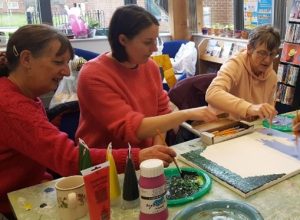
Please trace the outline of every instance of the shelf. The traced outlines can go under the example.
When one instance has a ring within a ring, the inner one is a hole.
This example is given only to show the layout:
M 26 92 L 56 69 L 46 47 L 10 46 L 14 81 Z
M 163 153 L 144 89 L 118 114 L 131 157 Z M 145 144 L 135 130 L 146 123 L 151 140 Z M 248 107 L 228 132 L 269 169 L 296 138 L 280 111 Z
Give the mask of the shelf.
M 204 54 L 202 55 L 200 55 L 200 60 L 212 62 L 222 64 L 227 60 L 222 58 L 217 57 Z
M 285 83 L 281 81 L 277 83 L 281 84 L 291 87 L 295 88 L 296 86 L 288 84 L 289 83 Z
M 230 58 L 231 54 L 234 54 L 242 48 L 246 48 L 246 43 L 247 41 L 238 39 L 240 40 L 238 41 L 237 39 L 231 38 L 213 37 L 215 38 L 205 38 L 199 43 L 198 48 L 199 60 L 202 61 L 206 61 L 217 64 L 222 64 L 227 60 Z M 202 65 L 202 69 L 203 67 L 205 70 L 205 65 Z M 200 64 L 201 65 L 201 61 Z M 201 70 L 201 66 L 200 67 Z
M 281 63 L 288 64 L 294 66 L 300 67 L 300 64 L 296 64 L 292 62 L 288 62 L 286 61 L 280 60 Z

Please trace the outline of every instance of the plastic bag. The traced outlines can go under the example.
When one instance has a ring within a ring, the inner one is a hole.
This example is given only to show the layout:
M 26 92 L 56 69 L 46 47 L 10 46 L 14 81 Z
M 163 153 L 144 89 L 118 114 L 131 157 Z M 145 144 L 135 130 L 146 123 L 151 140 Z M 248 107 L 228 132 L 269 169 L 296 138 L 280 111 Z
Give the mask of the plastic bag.
M 188 77 L 189 76 L 194 76 L 196 71 L 197 54 L 197 50 L 195 47 L 195 43 L 190 41 L 190 42 L 181 45 L 181 46 L 176 54 L 174 59 L 171 59 L 171 62 L 175 72 L 178 73 L 186 73 Z
M 78 74 L 81 67 L 87 61 L 81 57 L 75 56 L 74 59 L 69 62 L 69 66 L 71 74 L 67 77 L 64 77 L 61 81 L 51 100 L 49 105 L 49 109 L 53 108 L 54 107 L 59 104 L 68 102 L 72 101 L 76 101 L 78 100 L 77 93 L 77 86 Z

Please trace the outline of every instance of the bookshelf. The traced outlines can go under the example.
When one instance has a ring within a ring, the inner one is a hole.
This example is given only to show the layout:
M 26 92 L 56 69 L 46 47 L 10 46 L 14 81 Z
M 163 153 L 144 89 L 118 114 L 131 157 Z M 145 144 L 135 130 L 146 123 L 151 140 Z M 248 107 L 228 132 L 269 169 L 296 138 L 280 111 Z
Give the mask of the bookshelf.
M 291 11 L 289 17 L 289 22 L 287 27 L 284 41 L 281 54 L 280 62 L 278 66 L 277 75 L 278 80 L 276 96 L 276 109 L 281 113 L 292 111 L 298 108 L 300 104 L 300 98 L 295 95 L 300 93 L 300 79 L 299 75 L 300 63 L 300 0 L 293 0 Z
M 212 37 L 210 38 L 206 38 L 202 39 L 198 46 L 199 64 L 199 73 L 202 74 L 212 72 L 217 72 L 222 64 L 232 55 L 234 54 L 238 51 L 244 48 L 246 48 L 247 44 L 247 40 L 231 38 L 217 37 Z

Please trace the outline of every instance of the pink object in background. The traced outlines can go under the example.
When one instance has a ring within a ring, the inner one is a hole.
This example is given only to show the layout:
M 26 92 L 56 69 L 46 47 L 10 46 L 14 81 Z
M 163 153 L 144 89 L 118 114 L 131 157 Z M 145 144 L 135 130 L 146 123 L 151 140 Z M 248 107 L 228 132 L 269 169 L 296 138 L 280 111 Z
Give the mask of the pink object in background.
M 69 16 L 69 20 L 71 27 L 72 31 L 76 38 L 86 38 L 88 33 L 88 29 L 84 21 L 80 18 L 72 14 L 70 15 Z

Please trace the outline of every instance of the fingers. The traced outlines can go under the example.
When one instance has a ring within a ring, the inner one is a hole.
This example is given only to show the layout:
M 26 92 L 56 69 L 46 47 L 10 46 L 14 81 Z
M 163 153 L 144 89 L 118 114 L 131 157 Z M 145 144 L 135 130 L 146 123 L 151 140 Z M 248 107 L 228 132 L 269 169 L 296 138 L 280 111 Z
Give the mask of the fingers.
M 157 147 L 159 150 L 160 151 L 163 153 L 168 155 L 172 157 L 176 157 L 176 153 L 172 148 L 164 146 L 165 145 L 157 145 Z
M 247 112 L 247 115 L 250 116 L 258 116 L 262 119 L 267 119 L 272 120 L 278 113 L 275 108 L 271 105 L 267 103 L 262 103 L 264 104 L 252 105 L 250 106 Z
M 149 147 L 141 150 L 139 154 L 139 158 L 140 162 L 141 162 L 148 159 L 159 159 L 163 161 L 165 167 L 169 165 L 172 161 L 173 163 L 173 159 L 176 155 L 176 153 L 172 148 L 162 145 L 154 145 L 156 146 Z
M 300 122 L 294 125 L 293 126 L 293 131 L 298 132 L 300 131 Z
M 218 119 L 215 113 L 210 110 L 207 108 L 203 111 L 205 111 L 204 114 L 205 114 L 204 121 L 207 122 L 214 121 Z
M 271 105 L 267 103 L 263 103 L 260 109 L 260 111 L 263 119 L 264 118 L 272 120 L 277 114 L 277 112 L 275 108 Z
M 164 163 L 166 165 L 168 165 L 173 162 L 173 158 L 176 156 L 176 152 L 172 149 L 170 147 L 162 146 L 157 146 L 157 151 L 155 155 L 154 155 L 157 159 L 161 159 Z

